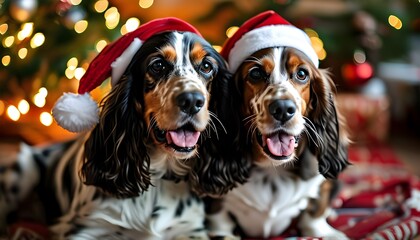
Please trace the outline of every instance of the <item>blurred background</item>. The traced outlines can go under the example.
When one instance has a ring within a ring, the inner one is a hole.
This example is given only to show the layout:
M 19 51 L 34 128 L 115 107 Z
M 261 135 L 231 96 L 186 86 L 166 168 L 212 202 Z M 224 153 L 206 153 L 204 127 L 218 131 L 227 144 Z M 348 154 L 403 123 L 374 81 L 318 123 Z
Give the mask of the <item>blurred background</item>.
M 61 141 L 75 136 L 59 127 L 53 120 L 50 112 L 54 103 L 63 92 L 76 92 L 79 80 L 91 61 L 106 44 L 152 19 L 170 16 L 181 18 L 196 26 L 203 36 L 218 49 L 229 36 L 248 18 L 262 11 L 273 9 L 308 34 L 320 60 L 321 67 L 330 69 L 338 86 L 340 103 L 356 147 L 384 146 L 393 150 L 416 171 L 420 173 L 416 161 L 420 159 L 420 0 L 412 0 L 228 0 L 123 0 L 0 0 L 0 142 L 15 142 L 22 141 L 34 145 Z M 110 83 L 106 82 L 92 93 L 95 99 L 101 99 L 109 90 Z

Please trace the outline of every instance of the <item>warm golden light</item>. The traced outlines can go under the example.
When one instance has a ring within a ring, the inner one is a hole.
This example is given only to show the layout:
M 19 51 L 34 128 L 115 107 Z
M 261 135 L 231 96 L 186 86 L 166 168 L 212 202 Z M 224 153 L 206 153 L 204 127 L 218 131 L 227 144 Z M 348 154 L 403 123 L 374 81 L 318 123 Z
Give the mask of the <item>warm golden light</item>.
M 8 24 L 6 23 L 4 23 L 0 25 L 0 34 L 3 35 L 7 32 L 8 28 Z
M 88 21 L 84 20 L 79 20 L 81 21 L 76 22 L 74 26 L 74 31 L 75 29 L 76 33 L 82 33 L 87 29 L 88 25 Z
M 11 59 L 10 55 L 6 55 L 2 57 L 2 63 L 4 66 L 8 66 L 10 63 Z
M 0 100 L 0 116 L 3 115 L 3 114 L 5 110 L 5 106 L 4 102 Z
M 107 0 L 100 0 L 96 2 L 94 6 L 95 10 L 99 13 L 101 13 L 105 11 L 108 7 L 109 4 Z
M 128 33 L 127 29 L 125 24 L 121 27 L 120 31 L 121 35 L 126 35 L 124 34 Z
M 73 5 L 79 5 L 80 4 L 82 0 L 70 0 L 70 3 Z
M 80 80 L 83 76 L 85 73 L 85 69 L 84 69 L 80 67 L 78 68 L 76 68 L 74 72 L 74 77 L 78 80 Z
M 139 0 L 139 5 L 140 7 L 145 9 L 149 8 L 153 5 L 154 1 L 155 0 Z
M 308 36 L 312 36 L 310 38 L 311 44 L 317 55 L 319 60 L 323 60 L 326 58 L 327 54 L 324 48 L 324 44 L 322 40 L 318 37 L 318 35 L 315 31 L 306 29 L 307 33 L 309 33 Z
M 126 22 L 125 24 L 127 31 L 127 32 L 131 32 L 135 30 L 139 27 L 140 24 L 140 20 L 138 18 L 132 17 L 133 18 L 129 18 Z
M 14 121 L 18 121 L 20 117 L 20 113 L 18 109 L 15 106 L 11 105 L 7 108 L 7 114 L 10 119 Z
M 41 123 L 45 126 L 50 126 L 52 124 L 53 120 L 53 119 L 50 113 L 46 112 L 42 112 L 40 115 L 40 119 L 39 117 Z
M 85 62 L 80 66 L 84 69 L 88 69 L 89 65 L 89 63 L 88 62 Z
M 30 106 L 28 102 L 26 100 L 22 99 L 18 104 L 18 109 L 20 113 L 24 115 L 25 114 L 29 112 Z
M 72 79 L 74 76 L 75 69 L 71 69 L 70 67 L 65 70 L 65 75 L 68 79 Z
M 45 40 L 45 38 L 44 34 L 39 32 L 40 33 L 36 33 L 32 38 L 30 42 L 30 46 L 33 48 L 36 48 L 44 44 Z
M 19 48 L 18 54 L 19 58 L 23 59 L 26 58 L 26 57 L 28 53 L 28 52 L 27 48 L 21 48 L 20 50 Z
M 312 46 L 316 52 L 318 52 L 322 50 L 324 45 L 323 44 L 322 40 L 320 38 L 316 37 L 311 37 L 310 39 Z
M 118 24 L 120 19 L 120 15 L 117 8 L 115 7 L 111 7 L 105 12 L 104 16 L 106 20 L 106 27 L 109 29 L 114 29 Z
M 78 59 L 75 57 L 70 58 L 67 62 L 67 66 L 68 68 L 73 70 L 76 69 L 76 68 L 78 64 Z
M 326 58 L 327 54 L 328 53 L 324 50 L 326 49 L 323 49 L 318 52 L 317 53 L 318 59 L 320 60 L 324 60 Z
M 3 42 L 3 46 L 7 48 L 11 47 L 13 44 L 15 40 L 14 36 L 9 36 L 5 38 L 4 38 Z
M 107 41 L 105 40 L 99 40 L 96 44 L 96 50 L 97 52 L 101 52 L 103 48 L 105 48 L 107 44 Z
M 220 53 L 222 49 L 222 47 L 218 45 L 213 45 L 213 47 L 216 51 Z
M 20 41 L 21 41 L 26 38 L 32 35 L 34 23 L 30 22 L 22 24 L 21 30 L 18 32 L 17 37 Z
M 113 29 L 118 26 L 119 20 L 115 21 L 106 21 L 106 24 L 105 24 L 107 28 L 111 30 L 112 29 Z
M 41 96 L 47 97 L 48 93 L 48 91 L 45 87 L 41 87 L 38 91 L 39 94 L 41 94 Z
M 116 7 L 112 7 L 108 9 L 104 14 L 105 19 L 108 20 L 108 19 L 111 20 L 113 18 L 115 18 L 115 14 L 118 13 L 118 9 Z
M 35 94 L 35 95 L 33 99 L 33 102 L 36 106 L 40 108 L 45 106 L 46 102 L 45 96 L 43 94 L 39 93 Z
M 310 28 L 305 28 L 304 30 L 305 32 L 310 38 L 313 37 L 319 38 L 319 37 L 318 33 L 314 30 Z
M 231 26 L 233 27 L 229 27 L 226 31 L 226 36 L 229 38 L 233 36 L 233 34 L 240 28 L 237 26 Z
M 390 15 L 388 18 L 388 23 L 393 27 L 398 30 L 402 28 L 402 22 L 398 17 L 394 15 Z

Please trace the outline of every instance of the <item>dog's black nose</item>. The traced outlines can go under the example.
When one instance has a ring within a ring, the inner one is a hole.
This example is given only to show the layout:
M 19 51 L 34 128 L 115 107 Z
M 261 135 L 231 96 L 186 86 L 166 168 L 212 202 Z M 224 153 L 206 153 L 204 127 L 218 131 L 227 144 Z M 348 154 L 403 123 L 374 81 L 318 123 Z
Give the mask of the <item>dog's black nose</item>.
M 181 94 L 176 97 L 177 104 L 183 112 L 187 113 L 192 115 L 198 113 L 203 106 L 204 106 L 205 100 L 204 96 L 201 93 L 197 92 L 186 92 Z
M 278 120 L 282 123 L 284 123 L 291 119 L 294 115 L 296 111 L 296 106 L 292 100 L 286 99 L 279 99 L 281 100 L 276 100 L 271 103 L 270 102 L 269 109 L 270 113 L 274 118 Z

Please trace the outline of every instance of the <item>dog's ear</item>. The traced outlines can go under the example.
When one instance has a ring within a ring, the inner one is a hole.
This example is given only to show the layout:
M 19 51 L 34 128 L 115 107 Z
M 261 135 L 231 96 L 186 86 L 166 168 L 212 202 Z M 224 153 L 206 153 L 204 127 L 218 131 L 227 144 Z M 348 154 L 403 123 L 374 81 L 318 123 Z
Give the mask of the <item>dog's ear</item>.
M 204 139 L 199 150 L 199 159 L 195 163 L 193 167 L 193 173 L 190 180 L 192 181 L 194 191 L 201 195 L 212 195 L 212 196 L 224 194 L 233 188 L 239 183 L 244 183 L 249 176 L 250 164 L 241 155 L 239 137 L 241 124 L 239 113 L 239 97 L 237 92 L 231 75 L 228 71 L 224 61 L 220 58 L 219 63 L 220 68 L 216 77 L 212 82 L 210 91 L 211 97 L 209 106 L 209 110 L 213 113 L 209 136 Z
M 344 119 L 342 119 L 336 104 L 336 89 L 334 83 L 329 74 L 326 70 L 316 70 L 315 80 L 311 84 L 311 101 L 310 105 L 311 111 L 309 115 L 309 118 L 315 126 L 316 134 L 308 137 L 309 145 L 311 152 L 317 157 L 319 164 L 319 172 L 327 178 L 334 178 L 349 165 L 347 153 L 348 142 Z
M 150 159 L 147 153 L 145 142 L 145 124 L 143 116 L 143 88 L 133 85 L 141 82 L 138 78 L 129 74 L 124 76 L 120 80 L 113 88 L 109 94 L 102 102 L 102 108 L 99 122 L 92 132 L 85 144 L 85 156 L 83 165 L 81 171 L 82 176 L 86 184 L 91 185 L 95 185 L 107 193 L 117 197 L 132 197 L 137 196 L 148 188 L 150 184 L 150 176 L 149 169 Z

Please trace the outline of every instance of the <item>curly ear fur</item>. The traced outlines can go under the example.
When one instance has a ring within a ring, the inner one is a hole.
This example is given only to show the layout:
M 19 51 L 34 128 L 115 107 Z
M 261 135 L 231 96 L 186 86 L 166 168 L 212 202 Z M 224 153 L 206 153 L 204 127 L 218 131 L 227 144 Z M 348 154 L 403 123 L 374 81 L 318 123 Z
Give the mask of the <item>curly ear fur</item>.
M 340 115 L 335 103 L 336 89 L 334 83 L 326 70 L 318 70 L 320 76 L 316 76 L 317 80 L 311 83 L 311 101 L 310 106 L 312 110 L 310 113 L 309 118 L 314 125 L 317 132 L 314 136 L 308 138 L 310 150 L 317 157 L 319 165 L 319 172 L 327 178 L 336 178 L 338 174 L 350 164 L 348 161 L 347 151 L 348 141 L 345 127 L 344 126 L 344 120 L 340 118 Z M 317 138 L 317 142 L 313 141 Z
M 150 159 L 147 153 L 145 142 L 145 124 L 143 116 L 142 101 L 142 86 L 133 86 L 142 84 L 137 77 L 128 74 L 123 77 L 102 102 L 102 110 L 100 116 L 100 121 L 94 129 L 85 144 L 85 157 L 81 172 L 86 184 L 90 185 L 94 185 L 106 192 L 117 197 L 131 197 L 136 196 L 147 189 L 150 184 L 149 167 Z
M 225 61 L 218 57 L 219 71 L 215 79 L 213 79 L 210 91 L 211 95 L 209 106 L 209 110 L 214 113 L 217 117 L 212 116 L 212 121 L 215 128 L 211 131 L 208 137 L 204 139 L 198 153 L 200 157 L 193 167 L 193 174 L 190 175 L 192 182 L 194 191 L 201 195 L 220 195 L 229 191 L 239 183 L 244 183 L 249 176 L 250 163 L 243 158 L 240 150 L 239 133 L 241 124 L 240 117 L 238 113 L 239 106 L 237 92 L 231 75 L 228 71 Z

